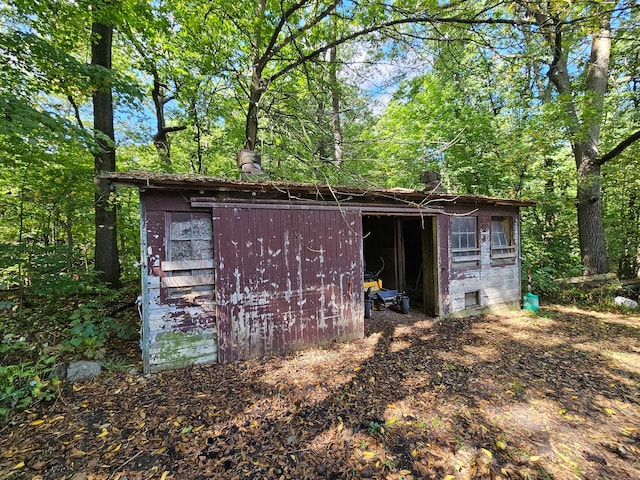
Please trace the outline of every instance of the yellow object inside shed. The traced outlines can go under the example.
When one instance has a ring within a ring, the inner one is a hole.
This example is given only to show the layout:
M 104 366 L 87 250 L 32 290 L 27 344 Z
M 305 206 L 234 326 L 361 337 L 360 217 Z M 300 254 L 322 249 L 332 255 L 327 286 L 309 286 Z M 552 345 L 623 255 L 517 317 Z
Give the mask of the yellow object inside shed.
M 382 290 L 382 279 L 377 279 L 379 280 L 364 281 L 364 290 L 367 291 L 371 287 L 371 291 L 375 291 Z

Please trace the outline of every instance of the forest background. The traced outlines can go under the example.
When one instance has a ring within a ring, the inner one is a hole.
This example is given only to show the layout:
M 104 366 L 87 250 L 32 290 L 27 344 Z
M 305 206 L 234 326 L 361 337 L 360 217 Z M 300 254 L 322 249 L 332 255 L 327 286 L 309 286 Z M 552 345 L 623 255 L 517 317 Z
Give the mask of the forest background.
M 535 200 L 538 206 L 523 211 L 522 236 L 523 272 L 530 271 L 537 293 L 553 294 L 553 278 L 616 271 L 621 278 L 638 277 L 640 250 L 640 111 L 640 6 L 637 1 L 460 1 L 218 0 L 14 0 L 0 4 L 0 289 L 14 295 L 0 300 L 0 308 L 11 313 L 11 324 L 3 325 L 1 355 L 24 358 L 22 365 L 1 366 L 0 379 L 6 406 L 26 405 L 40 394 L 28 380 L 44 385 L 37 373 L 65 353 L 99 358 L 109 334 L 136 335 L 105 313 L 105 302 L 113 302 L 128 290 L 139 288 L 139 204 L 133 188 L 113 192 L 93 181 L 99 171 L 128 170 L 185 173 L 237 178 L 236 151 L 242 148 L 261 152 L 263 167 L 271 180 L 420 188 L 419 171 L 436 170 L 448 192 Z

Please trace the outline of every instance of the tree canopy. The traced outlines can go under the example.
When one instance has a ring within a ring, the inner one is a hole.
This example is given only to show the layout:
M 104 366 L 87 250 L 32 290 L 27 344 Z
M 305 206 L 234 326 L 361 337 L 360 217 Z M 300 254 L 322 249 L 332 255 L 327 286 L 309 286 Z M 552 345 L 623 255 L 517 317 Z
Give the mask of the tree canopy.
M 235 156 L 237 149 L 259 150 L 270 178 L 301 181 L 419 187 L 419 171 L 438 170 L 448 191 L 532 199 L 540 204 L 525 214 L 525 260 L 541 278 L 606 271 L 611 267 L 626 276 L 637 276 L 640 249 L 638 150 L 640 134 L 638 74 L 640 46 L 638 27 L 640 7 L 635 1 L 554 1 L 448 2 L 303 0 L 215 1 L 190 0 L 16 1 L 1 4 L 0 43 L 0 187 L 4 190 L 0 241 L 5 252 L 1 284 L 35 282 L 46 271 L 30 258 L 35 248 L 57 250 L 68 274 L 91 270 L 96 244 L 92 221 L 114 233 L 109 245 L 118 246 L 125 276 L 137 255 L 135 227 L 136 207 L 130 195 L 97 195 L 92 180 L 95 169 L 130 169 L 236 176 Z M 96 122 L 94 101 L 108 90 L 112 93 L 114 139 Z M 104 37 L 95 27 L 105 25 L 113 32 L 111 65 L 96 61 L 95 48 Z M 115 164 L 92 162 L 109 150 L 115 155 Z M 98 207 L 115 214 L 106 222 L 94 215 Z

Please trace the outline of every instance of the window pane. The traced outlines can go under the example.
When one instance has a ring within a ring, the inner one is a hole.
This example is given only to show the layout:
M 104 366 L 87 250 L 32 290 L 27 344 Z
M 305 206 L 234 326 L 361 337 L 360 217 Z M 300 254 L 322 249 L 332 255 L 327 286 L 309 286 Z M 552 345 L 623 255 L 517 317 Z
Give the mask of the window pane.
M 491 223 L 492 235 L 491 235 L 493 247 L 508 247 L 512 245 L 511 224 L 511 217 L 493 217 Z
M 172 240 L 170 246 L 170 260 L 174 261 L 189 260 L 193 259 L 192 257 L 191 240 Z
M 201 240 L 210 240 L 212 237 L 212 225 L 211 220 L 208 215 L 194 215 L 191 221 L 191 238 Z
M 465 231 L 475 233 L 476 227 L 476 218 L 474 217 L 468 217 L 466 218 L 465 219 L 466 227 Z
M 506 241 L 509 246 L 513 245 L 513 231 L 512 227 L 513 223 L 513 219 L 510 217 L 504 217 L 502 221 L 503 228 L 505 235 Z
M 472 256 L 478 253 L 472 250 L 477 248 L 476 217 L 456 217 L 452 218 L 452 230 L 451 241 L 452 247 L 455 256 Z M 466 251 L 460 251 L 456 252 L 456 250 L 468 250 Z
M 210 214 L 202 213 L 194 213 L 172 212 L 169 217 L 169 246 L 168 259 L 174 261 L 190 260 L 213 259 L 213 249 L 212 224 Z
M 213 258 L 213 253 L 212 240 L 194 240 L 192 243 L 192 259 L 209 259 Z
M 171 217 L 170 236 L 171 240 L 188 240 L 191 235 L 191 221 L 188 215 L 185 219 L 183 215 L 178 216 L 173 213 Z

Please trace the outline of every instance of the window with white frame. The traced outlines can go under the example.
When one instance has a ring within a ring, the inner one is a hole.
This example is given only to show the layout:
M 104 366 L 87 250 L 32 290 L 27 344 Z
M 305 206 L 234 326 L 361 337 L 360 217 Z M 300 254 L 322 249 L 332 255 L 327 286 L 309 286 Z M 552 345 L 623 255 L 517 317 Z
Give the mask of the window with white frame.
M 515 246 L 513 236 L 513 217 L 506 216 L 502 217 L 491 217 L 491 253 L 492 259 L 511 259 L 515 257 Z
M 473 216 L 465 216 L 463 217 L 452 217 L 452 233 L 451 237 L 452 247 L 452 253 L 454 258 L 458 258 L 463 261 L 468 257 L 477 257 L 479 253 L 477 229 L 477 217 Z M 469 258 L 469 260 L 475 260 L 475 258 Z

